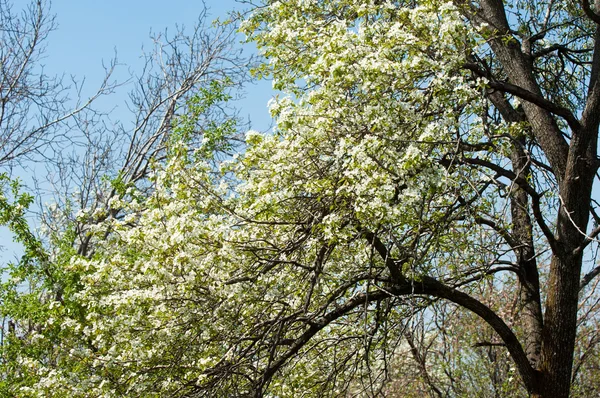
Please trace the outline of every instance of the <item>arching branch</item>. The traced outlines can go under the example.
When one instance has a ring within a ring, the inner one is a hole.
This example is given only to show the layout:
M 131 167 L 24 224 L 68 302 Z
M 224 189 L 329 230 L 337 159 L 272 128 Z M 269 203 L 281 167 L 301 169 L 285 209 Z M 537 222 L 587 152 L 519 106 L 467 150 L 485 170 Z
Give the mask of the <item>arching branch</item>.
M 502 340 L 514 361 L 526 387 L 530 391 L 534 391 L 537 384 L 538 373 L 530 364 L 523 348 L 514 333 L 498 315 L 488 307 L 476 299 L 467 294 L 451 288 L 431 277 L 423 277 L 418 280 L 408 279 L 403 283 L 394 285 L 388 289 L 362 293 L 354 296 L 341 305 L 322 316 L 311 321 L 310 325 L 307 330 L 294 340 L 287 351 L 271 364 L 264 372 L 257 386 L 257 397 L 261 396 L 260 390 L 268 384 L 273 375 L 304 347 L 316 334 L 325 328 L 331 323 L 349 313 L 356 308 L 365 304 L 392 297 L 415 295 L 424 295 L 448 300 L 474 313 L 491 326 Z

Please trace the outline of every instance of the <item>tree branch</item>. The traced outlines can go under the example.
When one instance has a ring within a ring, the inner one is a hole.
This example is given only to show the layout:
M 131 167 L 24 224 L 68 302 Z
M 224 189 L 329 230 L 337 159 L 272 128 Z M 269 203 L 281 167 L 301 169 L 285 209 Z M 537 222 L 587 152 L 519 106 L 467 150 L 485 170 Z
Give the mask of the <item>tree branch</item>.
M 488 79 L 487 85 L 491 88 L 497 90 L 514 95 L 539 107 L 563 118 L 574 132 L 581 130 L 581 125 L 577 118 L 573 115 L 571 111 L 548 100 L 542 96 L 519 86 L 507 82 L 496 80 L 490 74 L 478 67 L 478 65 L 471 63 L 463 64 L 466 69 L 470 70 L 479 75 Z
M 402 273 L 401 267 L 403 263 L 405 263 L 407 259 L 398 260 L 394 260 L 390 254 L 387 248 L 380 240 L 375 234 L 367 230 L 360 228 L 359 230 L 362 235 L 366 238 L 369 243 L 378 253 L 383 260 L 391 275 L 394 282 L 405 282 L 406 280 L 405 276 Z
M 532 199 L 532 207 L 535 219 L 547 239 L 550 246 L 554 253 L 560 253 L 561 251 L 554 235 L 546 223 L 541 210 L 540 195 L 528 184 L 526 180 L 512 172 L 501 167 L 493 163 L 477 158 L 463 158 L 458 161 L 468 164 L 484 166 L 509 179 L 520 186 Z
M 589 0 L 581 0 L 581 4 L 584 12 L 588 18 L 589 18 L 597 24 L 600 25 L 600 15 L 599 15 L 593 10 L 592 9 Z
M 600 274 L 600 265 L 599 265 L 586 274 L 585 274 L 580 283 L 579 291 L 583 290 L 596 276 Z
M 292 357 L 298 353 L 317 333 L 325 328 L 332 322 L 344 316 L 354 309 L 368 303 L 396 296 L 423 295 L 446 299 L 476 314 L 495 330 L 506 346 L 528 390 L 533 391 L 539 376 L 537 371 L 530 364 L 524 350 L 514 333 L 498 315 L 488 307 L 469 295 L 451 288 L 433 278 L 425 276 L 418 279 L 405 280 L 406 282 L 394 285 L 387 290 L 380 290 L 358 294 L 348 300 L 323 316 L 313 320 L 307 330 L 298 337 L 286 352 L 266 369 L 258 383 L 257 388 L 262 389 L 279 369 Z
M 582 113 L 581 122 L 584 127 L 584 131 L 588 132 L 588 134 L 597 136 L 598 132 L 598 126 L 600 122 L 600 112 L 597 111 L 600 107 L 600 81 L 598 78 L 600 74 L 600 26 L 598 26 L 594 34 L 594 52 L 592 58 L 591 70 L 589 79 L 587 97 L 585 107 Z

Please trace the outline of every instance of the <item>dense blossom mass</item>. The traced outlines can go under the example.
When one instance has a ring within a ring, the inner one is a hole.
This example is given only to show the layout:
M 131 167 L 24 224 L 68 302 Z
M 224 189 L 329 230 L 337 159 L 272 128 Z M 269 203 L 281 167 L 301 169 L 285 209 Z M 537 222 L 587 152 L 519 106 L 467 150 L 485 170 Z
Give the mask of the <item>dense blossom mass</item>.
M 153 160 L 147 180 L 126 184 L 117 177 L 110 188 L 116 193 L 105 207 L 82 211 L 54 242 L 49 268 L 60 281 L 47 282 L 30 300 L 35 326 L 14 340 L 6 378 L 12 385 L 2 387 L 19 397 L 233 397 L 412 396 L 453 394 L 546 396 L 542 380 L 569 394 L 571 364 L 566 383 L 548 357 L 564 332 L 545 340 L 542 334 L 542 306 L 563 300 L 551 292 L 540 294 L 540 277 L 553 287 L 565 258 L 577 257 L 596 240 L 583 234 L 566 243 L 561 235 L 573 225 L 585 232 L 589 216 L 563 210 L 575 203 L 568 194 L 570 158 L 552 153 L 544 119 L 558 131 L 558 147 L 574 145 L 587 133 L 585 99 L 577 99 L 587 68 L 590 44 L 575 38 L 589 25 L 564 26 L 575 11 L 554 3 L 536 2 L 535 16 L 548 9 L 546 38 L 531 39 L 535 32 L 516 33 L 502 26 L 523 21 L 517 5 L 481 1 L 481 5 L 431 0 L 416 2 L 338 0 L 334 1 L 269 1 L 248 13 L 239 30 L 259 46 L 267 61 L 253 72 L 270 77 L 279 93 L 268 105 L 276 124 L 272 133 L 246 132 L 244 148 L 239 150 L 226 139 L 234 124 L 209 125 L 200 143 L 189 139 L 204 108 L 201 101 L 225 102 L 227 81 L 217 82 L 188 106 L 188 114 L 175 119 L 165 158 Z M 528 52 L 533 70 L 548 79 L 564 77 L 564 86 L 519 75 L 518 55 Z M 593 275 L 581 285 L 580 307 L 593 325 L 596 318 L 593 290 L 585 290 Z M 583 359 L 573 376 L 573 393 L 585 394 L 588 368 Z M 548 56 L 554 51 L 576 54 L 570 75 Z M 82 229 L 93 250 L 83 253 L 72 246 Z M 550 308 L 546 316 L 549 333 L 562 327 Z M 585 323 L 581 328 L 581 342 L 594 340 Z M 464 352 L 453 346 L 453 336 L 464 340 Z M 580 285 L 578 272 L 575 279 L 575 316 Z M 525 36 L 539 54 L 527 51 Z M 502 20 L 499 11 L 516 15 Z

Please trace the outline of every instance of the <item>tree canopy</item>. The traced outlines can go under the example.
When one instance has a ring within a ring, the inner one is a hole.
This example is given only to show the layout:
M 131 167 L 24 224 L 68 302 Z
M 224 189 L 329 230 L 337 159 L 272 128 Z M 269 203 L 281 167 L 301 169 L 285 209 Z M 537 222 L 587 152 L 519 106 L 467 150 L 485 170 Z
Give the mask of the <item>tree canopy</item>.
M 149 157 L 148 173 L 138 179 L 113 179 L 107 205 L 84 210 L 52 241 L 53 255 L 37 261 L 45 271 L 38 289 L 27 295 L 18 292 L 19 278 L 3 289 L 4 310 L 21 325 L 3 348 L 3 391 L 34 397 L 216 397 L 381 396 L 458 395 L 560 397 L 597 394 L 598 323 L 597 254 L 598 217 L 592 191 L 598 166 L 600 16 L 589 2 L 420 1 L 290 0 L 265 2 L 246 13 L 239 29 L 261 49 L 266 61 L 252 72 L 271 77 L 279 93 L 269 105 L 276 124 L 273 133 L 247 132 L 242 148 L 235 142 L 235 119 L 198 124 L 212 106 L 228 102 L 228 79 L 218 79 L 196 91 L 173 122 L 162 156 Z

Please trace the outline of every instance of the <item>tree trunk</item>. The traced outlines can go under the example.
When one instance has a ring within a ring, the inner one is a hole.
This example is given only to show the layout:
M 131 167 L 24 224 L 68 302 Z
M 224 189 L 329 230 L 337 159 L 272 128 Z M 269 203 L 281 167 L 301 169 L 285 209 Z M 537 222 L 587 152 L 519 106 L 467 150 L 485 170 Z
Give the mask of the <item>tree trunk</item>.
M 581 255 L 564 261 L 555 256 L 552 261 L 551 270 L 548 284 L 549 288 L 547 301 L 540 368 L 543 375 L 544 397 L 565 398 L 569 396 L 574 348 L 576 334 L 579 274 L 581 266 Z
M 535 368 L 539 360 L 541 349 L 543 320 L 541 304 L 539 274 L 533 240 L 533 227 L 531 218 L 529 214 L 529 198 L 527 194 L 518 184 L 513 184 L 511 198 L 511 207 L 513 248 L 519 269 L 518 275 L 519 303 L 520 316 L 525 333 L 524 338 L 525 351 L 531 364 Z M 515 174 L 526 179 L 530 176 L 530 166 L 523 148 L 525 144 L 525 139 L 515 139 L 516 143 L 513 147 L 511 155 L 512 166 Z
M 584 245 L 586 238 L 592 187 L 597 168 L 596 151 L 596 131 L 582 131 L 576 132 L 571 140 L 566 172 L 560 184 L 559 194 L 561 203 L 557 219 L 556 234 L 556 245 L 551 264 L 547 291 L 546 310 L 544 320 L 543 339 L 540 368 L 542 373 L 546 397 L 565 398 L 569 397 L 577 324 L 578 300 Z

